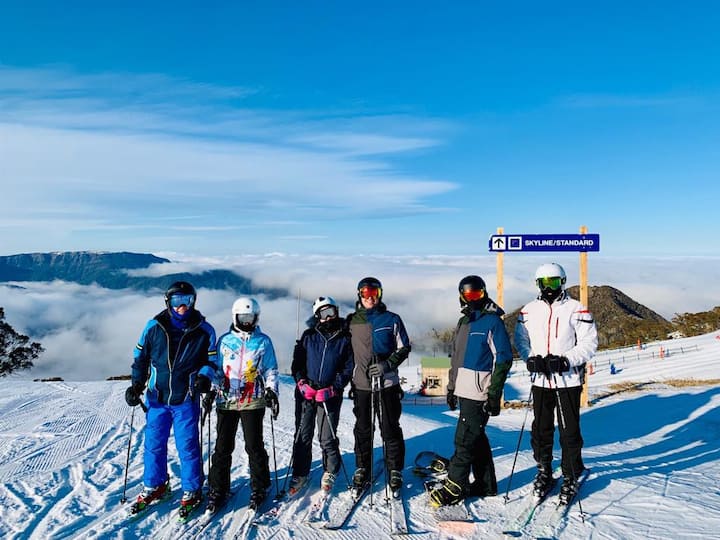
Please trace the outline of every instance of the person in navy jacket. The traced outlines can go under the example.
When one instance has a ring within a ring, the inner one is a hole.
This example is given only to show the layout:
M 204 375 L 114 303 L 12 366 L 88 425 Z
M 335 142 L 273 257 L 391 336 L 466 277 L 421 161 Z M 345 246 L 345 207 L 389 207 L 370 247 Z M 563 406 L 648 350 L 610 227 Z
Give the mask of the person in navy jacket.
M 217 370 L 215 330 L 195 308 L 197 294 L 191 283 L 180 281 L 172 284 L 165 293 L 166 308 L 147 323 L 135 348 L 131 374 L 132 384 L 126 391 L 125 399 L 129 406 L 139 405 L 144 391 L 147 412 L 144 451 L 144 489 L 133 506 L 133 511 L 141 511 L 150 503 L 168 496 L 170 489 L 167 465 L 167 444 L 172 427 L 181 464 L 181 481 L 183 492 L 180 513 L 182 518 L 199 505 L 204 477 L 198 427 L 200 412 L 200 394 L 209 392 Z
M 343 392 L 351 377 L 354 364 L 350 335 L 344 327 L 344 321 L 339 318 L 339 309 L 336 301 L 330 296 L 317 298 L 313 304 L 313 317 L 308 321 L 311 326 L 303 334 L 295 346 L 291 371 L 296 383 L 296 432 L 293 453 L 293 465 L 292 478 L 289 490 L 292 495 L 306 484 L 312 460 L 312 442 L 316 423 L 322 455 L 323 473 L 320 486 L 327 491 L 331 490 L 341 466 L 341 460 L 337 430 L 343 398 Z
M 461 279 L 458 287 L 463 316 L 459 320 L 455 331 L 447 391 L 447 402 L 450 409 L 455 411 L 459 402 L 460 410 L 455 435 L 455 451 L 448 466 L 448 477 L 441 486 L 430 493 L 430 504 L 436 507 L 456 504 L 467 496 L 488 496 L 497 494 L 497 484 L 491 448 L 485 430 L 489 417 L 500 413 L 504 384 L 512 364 L 512 350 L 509 338 L 502 319 L 503 310 L 488 297 L 484 280 L 475 274 Z M 468 482 L 471 469 L 474 477 L 474 482 Z

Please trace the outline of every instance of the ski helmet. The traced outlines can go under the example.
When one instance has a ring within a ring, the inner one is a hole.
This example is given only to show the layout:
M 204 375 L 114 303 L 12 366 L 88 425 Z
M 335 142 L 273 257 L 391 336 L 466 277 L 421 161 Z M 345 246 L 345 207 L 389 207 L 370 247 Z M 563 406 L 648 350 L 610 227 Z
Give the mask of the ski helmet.
M 540 291 L 540 297 L 545 300 L 551 303 L 560 296 L 564 289 L 566 281 L 566 273 L 561 265 L 554 263 L 547 263 L 539 266 L 535 273 L 535 281 Z
M 260 313 L 260 307 L 258 303 L 254 298 L 246 297 L 240 297 L 234 302 L 232 307 L 233 325 L 239 330 L 247 332 L 252 332 L 256 326 Z
M 465 305 L 483 301 L 487 296 L 486 285 L 483 279 L 476 275 L 468 275 L 459 282 L 458 288 L 460 299 L 460 304 Z
M 318 297 L 314 302 L 312 307 L 314 316 L 318 319 L 335 318 L 339 316 L 339 310 L 337 302 L 333 298 L 328 296 L 329 297 Z
M 172 308 L 176 308 L 182 305 L 186 305 L 190 309 L 194 308 L 197 294 L 195 288 L 190 283 L 183 281 L 176 281 L 166 290 L 164 297 L 167 309 L 172 311 Z
M 371 277 L 366 277 L 359 281 L 357 287 L 359 299 L 371 297 L 377 297 L 379 302 L 382 298 L 382 284 L 377 278 Z

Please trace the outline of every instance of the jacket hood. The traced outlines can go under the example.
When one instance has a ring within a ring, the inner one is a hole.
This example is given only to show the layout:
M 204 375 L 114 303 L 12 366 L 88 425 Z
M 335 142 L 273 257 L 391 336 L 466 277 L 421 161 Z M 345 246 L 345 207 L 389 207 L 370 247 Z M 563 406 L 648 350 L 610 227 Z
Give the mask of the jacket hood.
M 494 313 L 499 316 L 503 316 L 505 314 L 504 310 L 488 297 L 483 305 L 480 309 L 473 309 L 469 304 L 464 306 L 460 312 L 467 316 L 476 311 L 482 314 L 489 313 Z

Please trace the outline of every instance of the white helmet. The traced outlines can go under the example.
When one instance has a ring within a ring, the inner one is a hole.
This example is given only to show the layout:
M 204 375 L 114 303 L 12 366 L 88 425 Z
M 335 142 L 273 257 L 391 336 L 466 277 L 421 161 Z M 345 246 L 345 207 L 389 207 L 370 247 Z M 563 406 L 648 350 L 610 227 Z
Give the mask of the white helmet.
M 260 307 L 258 303 L 255 299 L 248 297 L 239 297 L 234 303 L 232 307 L 233 323 L 237 328 L 246 331 L 252 331 L 257 323 L 260 313 Z
M 328 306 L 334 307 L 334 317 L 337 317 L 339 313 L 339 308 L 337 303 L 332 297 L 329 296 L 325 297 L 318 297 L 313 303 L 312 309 L 315 317 L 320 318 L 326 318 L 324 317 L 320 317 L 320 311 Z
M 546 278 L 560 278 L 560 288 L 563 289 L 566 282 L 566 274 L 562 266 L 556 263 L 547 263 L 539 266 L 535 273 L 535 281 L 542 290 L 539 280 Z

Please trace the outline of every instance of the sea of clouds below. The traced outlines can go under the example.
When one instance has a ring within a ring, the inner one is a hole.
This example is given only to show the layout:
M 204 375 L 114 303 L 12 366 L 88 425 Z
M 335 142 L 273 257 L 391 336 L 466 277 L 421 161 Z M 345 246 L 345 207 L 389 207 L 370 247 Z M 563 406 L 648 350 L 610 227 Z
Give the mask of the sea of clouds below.
M 250 278 L 259 286 L 285 288 L 290 295 L 275 300 L 259 297 L 262 308 L 261 327 L 273 338 L 282 371 L 288 371 L 294 341 L 310 312 L 311 301 L 317 296 L 331 295 L 341 303 L 343 315 L 354 307 L 356 281 L 369 274 L 378 277 L 383 282 L 384 298 L 389 308 L 402 316 L 415 347 L 410 362 L 416 362 L 420 354 L 432 354 L 429 331 L 453 327 L 458 316 L 457 283 L 466 274 L 477 274 L 485 278 L 492 298 L 496 296 L 496 257 L 487 255 L 470 257 L 434 256 L 354 256 L 269 254 L 227 257 L 198 257 L 169 253 L 156 253 L 173 261 L 133 273 L 149 275 L 163 275 L 176 272 L 198 272 L 218 268 L 229 269 Z M 0 305 L 5 308 L 7 321 L 17 329 L 40 341 L 46 350 L 33 369 L 19 377 L 42 377 L 59 376 L 69 380 L 95 380 L 128 373 L 134 346 L 147 320 L 164 308 L 162 297 L 128 290 L 119 291 L 62 282 L 46 283 L 16 283 L 19 287 L 0 286 Z M 590 254 L 589 259 L 589 285 L 611 285 L 670 320 L 675 313 L 706 311 L 720 304 L 720 257 L 615 258 Z M 568 285 L 578 284 L 578 254 L 542 257 L 519 254 L 504 258 L 504 304 L 510 312 L 536 296 L 532 273 L 539 263 L 554 261 L 562 263 L 568 274 Z M 197 306 L 220 335 L 230 324 L 230 307 L 236 296 L 228 291 L 200 289 Z

